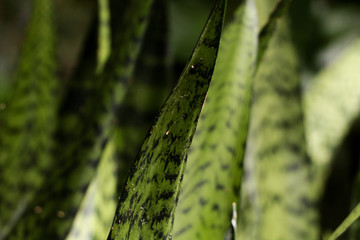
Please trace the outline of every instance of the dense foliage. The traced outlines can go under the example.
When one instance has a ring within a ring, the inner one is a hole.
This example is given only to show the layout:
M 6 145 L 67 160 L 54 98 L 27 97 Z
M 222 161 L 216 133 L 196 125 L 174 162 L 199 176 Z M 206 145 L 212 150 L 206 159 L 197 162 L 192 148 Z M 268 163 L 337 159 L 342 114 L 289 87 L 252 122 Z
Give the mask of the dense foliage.
M 329 1 L 252 0 L 236 1 L 216 0 L 201 33 L 195 31 L 199 38 L 196 44 L 181 36 L 186 29 L 196 29 L 180 21 L 182 13 L 192 21 L 209 7 L 208 1 L 198 1 L 191 10 L 177 1 L 155 0 L 98 0 L 95 17 L 92 21 L 77 64 L 69 80 L 65 81 L 59 71 L 55 10 L 56 2 L 45 0 L 33 0 L 31 13 L 14 76 L 6 91 L 0 90 L 0 240 L 39 239 L 178 239 L 273 240 L 360 239 L 360 223 L 359 164 L 360 48 L 359 31 L 347 23 L 357 20 L 358 3 Z M 189 59 L 186 50 L 189 43 L 195 46 Z M 337 13 L 331 8 L 332 4 L 340 6 Z M 352 3 L 353 9 L 345 8 Z

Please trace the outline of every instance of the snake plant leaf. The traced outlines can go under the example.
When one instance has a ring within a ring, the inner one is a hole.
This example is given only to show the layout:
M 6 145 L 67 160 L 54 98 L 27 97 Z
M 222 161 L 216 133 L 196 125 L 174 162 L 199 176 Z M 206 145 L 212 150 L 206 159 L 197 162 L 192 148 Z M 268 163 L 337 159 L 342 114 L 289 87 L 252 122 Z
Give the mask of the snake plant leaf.
M 304 108 L 307 145 L 309 154 L 313 160 L 316 173 L 317 185 L 319 196 L 322 192 L 323 187 L 331 167 L 331 160 L 335 151 L 343 140 L 350 127 L 352 122 L 359 116 L 360 94 L 360 72 L 357 70 L 360 63 L 360 57 L 358 53 L 360 50 L 360 40 L 356 40 L 345 52 L 342 57 L 319 73 L 304 92 Z
M 123 187 L 125 182 L 131 165 L 154 119 L 170 90 L 168 73 L 169 67 L 168 61 L 167 32 L 167 25 L 166 6 L 167 2 L 163 0 L 155 0 L 143 44 L 128 91 L 120 108 L 116 126 L 112 137 L 107 144 L 106 149 L 100 161 L 100 164 L 96 175 L 92 180 L 70 233 L 67 239 L 72 239 L 77 240 L 84 239 L 105 239 L 108 233 L 112 223 L 114 213 L 116 209 L 117 197 L 120 192 L 115 190 Z
M 164 0 L 155 0 L 153 5 L 148 28 L 144 40 L 142 48 L 129 89 L 118 114 L 116 133 L 118 138 L 115 142 L 116 146 L 116 157 L 120 165 L 118 171 L 118 189 L 120 194 L 126 182 L 129 171 L 144 140 L 147 135 L 149 130 L 171 90 L 174 83 L 170 75 L 169 52 L 168 43 L 168 27 L 166 23 L 168 22 L 167 9 L 168 3 Z
M 110 135 L 116 110 L 123 99 L 133 70 L 147 24 L 147 20 L 152 0 L 136 0 L 129 3 L 128 8 L 123 17 L 123 21 L 114 38 L 111 54 L 102 74 L 92 82 L 84 82 L 92 85 L 86 93 L 89 97 L 80 104 L 77 104 L 77 98 L 76 89 L 71 89 L 61 108 L 59 128 L 57 132 L 58 142 L 55 152 L 57 162 L 51 176 L 39 197 L 33 203 L 33 207 L 21 221 L 18 228 L 11 237 L 16 240 L 26 235 L 26 239 L 64 239 L 69 231 L 84 195 L 95 173 L 101 154 L 105 147 Z M 41 209 L 41 212 L 34 212 L 33 209 Z M 34 226 L 44 226 L 40 229 Z
M 223 22 L 226 1 L 220 0 L 216 5 L 203 31 L 191 57 L 180 78 L 178 83 L 164 105 L 157 121 L 143 145 L 120 198 L 118 207 L 108 239 L 168 239 L 173 238 L 171 234 L 175 209 L 186 161 L 188 149 L 191 143 L 201 109 L 208 89 L 216 59 Z
M 348 216 L 329 237 L 327 240 L 334 240 L 336 239 L 346 231 L 360 216 L 360 204 L 359 202 L 356 206 Z
M 306 154 L 302 111 L 300 103 L 300 90 L 299 77 L 297 72 L 298 62 L 290 38 L 285 19 L 281 18 L 279 22 L 256 74 L 254 82 L 249 131 L 246 152 L 244 162 L 244 174 L 242 190 L 242 202 L 239 225 L 241 229 L 239 239 L 273 240 L 277 239 L 298 240 L 303 239 L 314 240 L 319 236 L 318 221 L 318 215 L 316 206 L 317 202 L 311 187 L 311 164 Z
M 258 21 L 259 29 L 263 29 L 267 25 L 269 21 L 272 21 L 271 14 L 276 8 L 277 5 L 282 4 L 281 2 L 285 2 L 282 0 L 255 0 L 256 7 L 258 16 Z
M 114 142 L 110 140 L 104 151 L 96 173 L 89 186 L 80 207 L 70 231 L 65 240 L 76 240 L 105 239 L 112 222 L 113 214 L 116 209 L 116 189 L 117 183 L 116 174 L 117 162 L 114 155 L 115 149 Z
M 97 64 L 96 71 L 97 73 L 101 73 L 105 64 L 108 59 L 111 49 L 111 40 L 110 23 L 110 19 L 109 0 L 98 0 L 98 14 L 99 18 L 98 31 L 98 39 L 97 60 Z
M 1 111 L 0 152 L 0 240 L 4 237 L 20 217 L 30 201 L 45 181 L 44 174 L 52 164 L 51 153 L 53 145 L 51 138 L 55 129 L 57 104 L 59 95 L 57 91 L 58 85 L 56 74 L 54 34 L 52 16 L 52 1 L 34 0 L 32 12 L 20 58 L 13 85 L 12 96 L 5 110 Z
M 269 12 L 269 17 L 265 25 L 261 28 L 261 32 L 259 34 L 259 47 L 257 59 L 257 68 L 261 62 L 263 55 L 265 52 L 271 38 L 276 28 L 278 19 L 279 19 L 288 8 L 290 1 L 288 0 L 279 0 L 275 5 L 269 4 L 272 1 L 265 1 L 268 4 L 264 4 L 264 1 L 262 1 L 261 0 L 262 11 L 264 12 L 265 10 L 264 6 L 267 5 L 268 10 L 272 9 L 271 10 L 270 14 Z M 259 17 L 265 17 L 263 16 L 259 14 Z M 260 4 L 258 0 L 258 5 Z M 266 14 L 267 13 L 262 13 L 262 14 Z
M 100 162 L 95 175 L 91 181 L 77 213 L 75 217 L 70 231 L 66 237 L 66 240 L 104 239 L 107 233 L 107 227 L 108 217 L 112 218 L 112 209 L 116 208 L 115 194 L 116 184 L 116 179 L 114 174 L 102 174 L 108 172 L 117 167 L 113 154 L 114 148 L 113 144 L 109 141 L 102 154 Z M 81 64 L 77 66 L 77 72 L 74 79 L 79 79 L 76 81 L 71 81 L 68 89 L 75 88 L 85 92 L 83 100 L 87 100 L 86 92 L 93 92 L 89 89 L 94 87 L 95 75 L 95 71 L 97 75 L 101 74 L 110 52 L 110 29 L 109 16 L 110 16 L 108 0 L 98 0 L 98 11 L 97 16 L 94 20 L 84 48 Z M 100 203 L 105 205 L 101 212 L 97 212 L 96 206 Z M 94 71 L 95 65 L 97 70 Z
M 242 172 L 242 163 L 247 132 L 250 107 L 251 84 L 256 64 L 258 31 L 257 14 L 254 0 L 247 0 L 236 12 L 234 21 L 227 26 L 221 39 L 218 58 L 207 96 L 189 152 L 186 169 L 183 180 L 183 184 L 175 214 L 173 237 L 175 239 L 224 239 L 227 230 L 231 222 L 232 202 L 238 202 Z

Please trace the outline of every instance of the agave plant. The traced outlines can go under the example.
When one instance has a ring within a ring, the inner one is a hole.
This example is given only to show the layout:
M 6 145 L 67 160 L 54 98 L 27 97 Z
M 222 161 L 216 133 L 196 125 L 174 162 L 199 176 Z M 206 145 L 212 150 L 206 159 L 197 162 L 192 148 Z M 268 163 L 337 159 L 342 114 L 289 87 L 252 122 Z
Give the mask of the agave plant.
M 358 239 L 360 226 L 356 220 L 360 214 L 358 186 L 357 148 L 360 95 L 360 46 L 357 34 L 339 57 L 331 57 L 332 62 L 321 67 L 314 65 L 315 49 L 298 22 L 320 23 L 308 16 L 299 16 L 297 9 L 310 9 L 311 1 L 268 0 L 216 1 L 187 63 L 179 76 L 173 73 L 172 51 L 169 45 L 171 32 L 167 24 L 170 13 L 167 0 L 98 1 L 97 14 L 93 20 L 77 66 L 70 80 L 62 85 L 57 72 L 53 1 L 33 0 L 32 12 L 11 90 L 11 96 L 0 105 L 0 239 L 180 239 L 273 240 Z M 339 194 L 336 185 L 349 189 L 344 196 Z M 313 42 L 327 35 L 316 33 Z M 322 19 L 330 18 L 323 13 Z M 179 80 L 174 84 L 174 75 Z

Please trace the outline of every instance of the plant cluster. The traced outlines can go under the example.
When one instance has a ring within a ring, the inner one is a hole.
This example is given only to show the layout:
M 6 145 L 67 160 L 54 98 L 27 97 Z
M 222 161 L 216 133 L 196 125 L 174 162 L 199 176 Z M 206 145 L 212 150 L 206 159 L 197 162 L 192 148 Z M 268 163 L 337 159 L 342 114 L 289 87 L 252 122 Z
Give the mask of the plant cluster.
M 52 1 L 34 0 L 32 12 L 9 100 L 0 104 L 0 240 L 39 239 L 177 239 L 274 240 L 359 239 L 360 201 L 357 140 L 359 135 L 358 123 L 360 99 L 360 39 L 352 41 L 341 55 L 322 68 L 307 60 L 315 55 L 304 42 L 308 41 L 302 34 L 293 30 L 297 20 L 294 8 L 300 1 L 280 0 L 244 0 L 239 5 L 230 0 L 228 9 L 226 0 L 217 0 L 188 61 L 174 86 L 168 43 L 168 9 L 166 0 L 98 0 L 98 17 L 93 22 L 77 67 L 70 81 L 63 85 L 57 74 L 56 47 Z M 336 195 L 332 189 L 336 184 L 349 189 L 346 195 Z M 341 224 L 336 214 L 339 209 L 341 217 L 350 214 Z M 224 22 L 226 12 L 233 20 Z

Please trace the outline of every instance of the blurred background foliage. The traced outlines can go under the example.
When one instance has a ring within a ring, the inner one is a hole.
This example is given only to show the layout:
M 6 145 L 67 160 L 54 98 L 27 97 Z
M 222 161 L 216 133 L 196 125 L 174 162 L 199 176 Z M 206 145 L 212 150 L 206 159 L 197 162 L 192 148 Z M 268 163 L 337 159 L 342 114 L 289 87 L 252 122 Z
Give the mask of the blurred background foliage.
M 293 38 L 302 61 L 304 80 L 308 79 L 321 68 L 334 61 L 353 40 L 360 35 L 360 3 L 356 0 L 294 0 L 291 6 L 290 11 Z M 95 16 L 97 1 L 93 0 L 55 0 L 55 13 L 57 28 L 57 55 L 60 65 L 58 72 L 62 80 L 66 81 L 71 75 L 73 69 L 77 62 L 81 48 L 92 20 Z M 14 72 L 25 30 L 31 11 L 31 0 L 0 0 L 0 101 L 4 104 L 9 95 L 10 81 Z M 196 1 L 186 0 L 171 0 L 170 5 L 170 43 L 175 72 L 178 76 L 189 57 L 194 44 L 213 4 L 214 0 L 200 0 Z M 230 0 L 228 4 L 227 22 L 231 19 L 232 13 L 241 0 Z
M 360 1 L 356 0 L 293 0 L 290 9 L 291 31 L 296 48 L 301 61 L 302 82 L 304 91 L 309 82 L 318 71 L 335 61 L 354 40 L 360 37 Z M 335 229 L 347 215 L 352 205 L 352 194 L 358 168 L 360 137 L 360 118 L 354 122 L 348 135 L 339 149 L 334 164 L 336 171 L 332 173 L 326 189 L 322 206 L 322 228 L 327 229 Z M 64 83 L 69 80 L 78 61 L 82 47 L 93 19 L 96 15 L 97 0 L 55 0 L 55 11 L 57 55 L 59 62 L 58 74 Z M 11 84 L 31 10 L 32 0 L 0 0 L 0 112 L 5 109 L 11 92 Z M 173 68 L 174 79 L 177 79 L 190 55 L 196 41 L 213 4 L 215 0 L 170 0 L 170 7 L 170 45 L 171 56 L 169 60 Z M 230 20 L 233 12 L 241 0 L 229 0 L 226 22 Z M 331 219 L 326 217 L 330 209 L 332 213 Z

